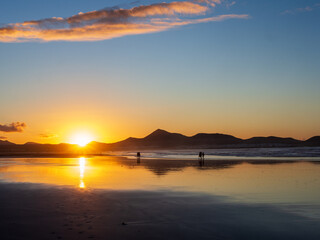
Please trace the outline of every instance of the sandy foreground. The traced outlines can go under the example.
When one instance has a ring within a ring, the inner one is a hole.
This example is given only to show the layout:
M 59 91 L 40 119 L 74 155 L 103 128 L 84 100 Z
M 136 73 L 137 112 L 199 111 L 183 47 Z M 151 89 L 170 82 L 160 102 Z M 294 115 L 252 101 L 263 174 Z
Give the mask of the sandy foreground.
M 286 211 L 279 207 L 269 205 L 232 203 L 221 197 L 180 192 L 160 191 L 155 192 L 149 191 L 119 191 L 97 190 L 85 190 L 33 184 L 14 184 L 0 183 L 0 240 L 15 239 L 162 239 L 305 239 L 320 239 L 320 224 L 319 219 L 308 218 Z

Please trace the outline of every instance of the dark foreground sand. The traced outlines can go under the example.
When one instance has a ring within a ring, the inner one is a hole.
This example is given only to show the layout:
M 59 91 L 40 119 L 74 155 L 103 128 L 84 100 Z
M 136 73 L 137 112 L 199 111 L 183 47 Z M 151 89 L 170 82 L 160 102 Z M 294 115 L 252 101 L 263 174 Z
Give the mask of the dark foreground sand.
M 0 240 L 19 239 L 71 239 L 191 239 L 291 239 L 302 239 L 307 240 L 320 239 L 320 224 L 319 219 L 313 219 L 286 212 L 279 207 L 257 204 L 228 203 L 224 197 L 214 197 L 206 195 L 195 195 L 179 192 L 106 191 L 94 190 L 80 190 L 68 188 L 59 188 L 28 184 L 9 184 L 1 183 L 0 188 Z

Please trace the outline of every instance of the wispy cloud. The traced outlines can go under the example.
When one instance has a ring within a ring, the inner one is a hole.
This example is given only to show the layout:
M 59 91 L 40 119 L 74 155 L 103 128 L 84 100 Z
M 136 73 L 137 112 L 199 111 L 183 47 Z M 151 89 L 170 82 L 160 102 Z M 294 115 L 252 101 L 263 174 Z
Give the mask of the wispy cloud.
M 283 11 L 281 14 L 293 14 L 305 12 L 310 12 L 320 7 L 320 3 L 317 3 L 311 6 L 307 6 L 300 8 L 299 8 L 288 10 Z
M 22 132 L 26 126 L 26 124 L 22 122 L 14 122 L 10 124 L 6 124 L 4 125 L 0 124 L 0 131 L 5 132 Z
M 45 19 L 8 24 L 7 26 L 0 28 L 0 42 L 48 41 L 93 41 L 104 40 L 128 35 L 152 33 L 163 31 L 180 26 L 205 22 L 220 21 L 233 18 L 246 19 L 250 16 L 245 14 L 241 15 L 236 14 L 220 15 L 212 17 L 205 16 L 213 11 L 211 10 L 222 2 L 219 0 L 194 0 L 192 1 L 187 1 L 164 3 L 159 3 L 148 5 L 142 5 L 128 9 L 110 8 L 78 14 L 67 18 L 55 17 Z
M 55 138 L 59 136 L 57 134 L 49 133 L 41 133 L 43 134 L 39 134 L 41 138 L 48 139 Z
M 229 8 L 237 3 L 235 2 L 237 1 L 230 1 L 232 2 L 227 2 L 226 4 L 227 8 Z
M 0 136 L 0 140 L 6 140 L 7 138 L 8 137 L 2 136 Z

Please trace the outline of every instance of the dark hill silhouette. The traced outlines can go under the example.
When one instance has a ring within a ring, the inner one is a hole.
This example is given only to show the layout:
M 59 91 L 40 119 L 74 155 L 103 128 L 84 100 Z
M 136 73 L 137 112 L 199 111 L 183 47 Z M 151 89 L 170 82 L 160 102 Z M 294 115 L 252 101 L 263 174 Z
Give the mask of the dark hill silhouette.
M 192 141 L 192 143 L 197 145 L 198 144 L 205 146 L 206 145 L 227 145 L 241 143 L 243 140 L 230 135 L 222 134 L 215 133 L 215 134 L 200 133 L 191 137 Z
M 229 135 L 216 133 L 212 134 L 204 133 L 200 133 L 190 137 L 181 134 L 175 133 L 171 133 L 164 130 L 158 129 L 149 135 L 143 138 L 129 138 L 125 140 L 115 143 L 109 145 L 110 149 L 121 150 L 146 149 L 168 149 L 201 148 L 215 148 L 246 147 L 285 147 L 299 146 L 303 142 L 292 138 L 268 137 L 256 137 L 245 140 Z
M 157 129 L 157 130 L 147 136 L 143 138 L 129 138 L 123 141 L 117 143 L 111 144 L 111 148 L 118 149 L 156 149 L 189 148 L 199 148 L 204 147 L 206 148 L 213 147 L 216 145 L 227 145 L 239 143 L 243 140 L 234 137 L 230 135 L 218 134 L 207 134 L 203 133 L 194 135 L 190 137 L 177 133 L 171 133 L 161 129 Z
M 268 136 L 270 137 L 255 137 L 248 139 L 244 140 L 244 143 L 247 144 L 251 145 L 255 145 L 260 146 L 258 145 L 270 146 L 272 147 L 273 145 L 279 147 L 282 145 L 289 146 L 293 146 L 297 145 L 301 143 L 301 141 L 291 138 L 284 138 L 272 136 Z
M 0 145 L 16 145 L 14 143 L 10 142 L 7 140 L 0 140 Z
M 111 144 L 110 145 L 111 148 L 120 149 L 127 149 L 146 148 L 150 149 L 153 148 L 157 149 L 166 148 L 173 148 L 186 145 L 188 142 L 188 137 L 185 136 L 181 134 L 175 133 L 171 133 L 164 130 L 158 129 L 155 131 L 143 138 L 129 138 L 123 141 Z
M 157 130 L 153 132 L 144 138 L 145 140 L 150 141 L 161 141 L 166 140 L 164 141 L 171 140 L 181 140 L 186 138 L 187 137 L 181 134 L 175 133 L 171 133 L 161 129 L 157 129 Z
M 292 138 L 270 137 L 255 137 L 244 140 L 230 135 L 215 133 L 200 133 L 193 136 L 187 136 L 177 133 L 172 133 L 158 128 L 157 130 L 143 138 L 135 138 L 131 137 L 115 143 L 109 143 L 93 142 L 89 143 L 85 149 L 85 153 L 90 154 L 99 154 L 108 151 L 124 150 L 122 151 L 130 150 L 139 151 L 147 149 L 193 149 L 216 148 L 243 148 L 248 147 L 252 148 L 257 147 L 287 147 L 310 146 L 320 146 L 320 136 L 316 136 L 304 141 L 297 140 Z M 23 144 L 15 144 L 8 141 L 0 141 L 0 155 L 9 155 L 13 153 L 18 153 L 21 155 L 28 153 L 29 154 L 45 153 L 52 154 L 82 154 L 84 150 L 77 145 L 64 143 L 58 144 L 41 144 L 30 142 Z
M 312 137 L 305 141 L 305 144 L 309 146 L 320 146 L 320 136 L 315 136 L 313 137 Z

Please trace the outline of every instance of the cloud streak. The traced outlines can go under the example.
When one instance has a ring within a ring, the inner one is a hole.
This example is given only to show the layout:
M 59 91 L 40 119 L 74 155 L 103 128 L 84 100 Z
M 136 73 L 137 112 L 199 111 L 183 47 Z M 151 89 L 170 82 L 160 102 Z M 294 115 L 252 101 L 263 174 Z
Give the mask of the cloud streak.
M 287 10 L 281 13 L 281 14 L 285 15 L 286 14 L 293 14 L 305 12 L 310 12 L 320 7 L 320 3 L 317 3 L 311 6 L 308 6 L 300 8 L 298 8 L 291 10 Z
M 24 128 L 26 128 L 26 124 L 22 122 L 13 122 L 13 123 L 5 125 L 0 124 L 0 131 L 3 132 L 23 132 Z
M 40 137 L 45 139 L 49 139 L 58 137 L 58 135 L 57 134 L 49 133 L 42 133 L 44 134 L 39 134 Z
M 222 1 L 218 0 L 195 0 L 193 1 L 187 1 L 153 4 L 134 7 L 130 9 L 114 9 L 109 8 L 90 12 L 82 13 L 66 18 L 55 17 L 33 21 L 27 21 L 20 23 L 7 24 L 7 26 L 0 28 L 0 42 L 51 41 L 94 41 L 105 40 L 123 36 L 159 32 L 185 25 L 216 21 L 220 21 L 233 18 L 236 19 L 247 19 L 249 16 L 245 14 L 241 15 L 235 14 L 222 15 L 211 17 L 206 16 Z

